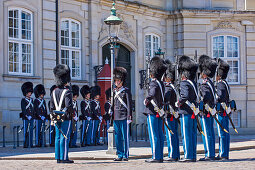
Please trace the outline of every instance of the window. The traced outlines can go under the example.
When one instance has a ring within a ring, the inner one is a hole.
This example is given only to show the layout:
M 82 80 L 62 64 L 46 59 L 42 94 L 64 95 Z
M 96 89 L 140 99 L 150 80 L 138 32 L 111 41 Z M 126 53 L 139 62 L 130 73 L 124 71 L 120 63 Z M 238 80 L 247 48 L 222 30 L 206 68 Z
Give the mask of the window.
M 230 70 L 227 78 L 228 82 L 233 84 L 237 84 L 241 81 L 239 80 L 240 78 L 239 74 L 240 72 L 240 66 L 239 41 L 239 37 L 224 35 L 220 36 L 213 37 L 213 57 L 216 58 L 218 57 L 223 59 L 228 62 L 230 66 Z
M 33 69 L 32 65 L 33 61 L 33 16 L 31 12 L 23 9 L 9 9 L 8 14 L 8 72 L 11 74 L 25 74 L 30 75 L 33 73 Z
M 148 55 L 152 57 L 156 56 L 155 55 L 155 53 L 160 47 L 160 37 L 157 36 L 152 34 L 153 35 L 146 35 L 145 38 L 145 55 L 148 56 Z
M 61 58 L 60 60 L 61 64 L 65 64 L 69 66 L 71 70 L 71 74 L 72 78 L 76 79 L 80 79 L 81 77 L 81 65 L 80 67 L 81 61 L 81 30 L 80 23 L 74 20 L 70 19 L 63 19 L 61 23 Z

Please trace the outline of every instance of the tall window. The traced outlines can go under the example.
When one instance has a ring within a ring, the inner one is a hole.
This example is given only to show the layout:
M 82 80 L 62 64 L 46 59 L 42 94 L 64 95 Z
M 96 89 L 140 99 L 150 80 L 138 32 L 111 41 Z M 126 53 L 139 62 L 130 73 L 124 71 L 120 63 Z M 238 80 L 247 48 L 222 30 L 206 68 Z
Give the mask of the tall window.
M 32 65 L 33 61 L 33 16 L 31 12 L 23 9 L 9 9 L 8 14 L 8 72 L 12 74 L 25 74 L 30 75 L 33 73 L 33 69 Z
M 152 57 L 156 56 L 155 55 L 155 52 L 159 49 L 160 45 L 160 37 L 152 34 L 150 35 L 146 35 L 145 38 L 145 53 L 146 57 L 148 55 Z
M 223 59 L 227 61 L 228 62 L 230 66 L 230 70 L 228 76 L 228 82 L 233 83 L 231 84 L 236 84 L 240 83 L 240 75 L 239 77 L 240 71 L 240 62 L 239 41 L 239 37 L 224 35 L 220 36 L 213 37 L 213 57 L 216 58 L 218 57 Z
M 81 65 L 81 30 L 80 23 L 74 20 L 70 19 L 63 19 L 61 23 L 61 60 L 60 60 L 62 64 L 65 64 L 69 66 L 71 70 L 71 74 L 72 78 L 79 79 L 81 78 L 81 68 L 80 63 Z

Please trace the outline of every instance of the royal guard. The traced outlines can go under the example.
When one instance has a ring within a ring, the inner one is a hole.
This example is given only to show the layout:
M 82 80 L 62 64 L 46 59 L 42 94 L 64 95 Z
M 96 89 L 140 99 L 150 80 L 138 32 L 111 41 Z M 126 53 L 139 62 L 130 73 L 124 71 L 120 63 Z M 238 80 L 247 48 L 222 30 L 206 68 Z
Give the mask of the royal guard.
M 73 98 L 73 106 L 74 112 L 72 122 L 71 128 L 72 127 L 71 131 L 70 140 L 70 148 L 75 148 L 80 147 L 76 145 L 77 139 L 77 124 L 79 116 L 78 113 L 78 104 L 77 99 L 79 95 L 79 87 L 76 85 L 72 85 L 72 86 L 71 90 L 72 88 Z
M 159 109 L 163 109 L 164 103 L 164 93 L 165 91 L 164 84 L 161 80 L 163 75 L 165 72 L 167 68 L 165 63 L 164 60 L 159 57 L 155 57 L 151 59 L 150 64 L 150 75 L 151 81 L 149 85 L 148 95 L 144 101 L 146 108 L 147 119 L 149 136 L 152 152 L 152 159 L 149 159 L 144 162 L 153 163 L 159 163 L 163 162 L 163 157 L 164 139 L 163 128 L 162 130 L 163 124 L 163 119 L 164 118 L 160 117 L 165 115 L 160 115 L 157 110 Z
M 31 97 L 31 96 L 33 92 L 33 83 L 29 82 L 25 82 L 22 86 L 21 89 L 24 96 L 21 101 L 21 106 L 22 112 L 20 115 L 20 116 L 23 120 L 24 134 L 24 148 L 33 147 L 33 130 L 34 114 L 34 103 L 32 98 Z
M 177 108 L 175 107 L 175 103 L 177 100 L 177 92 L 174 85 L 175 77 L 175 68 L 169 60 L 166 60 L 167 68 L 166 72 L 164 76 L 165 94 L 164 102 L 165 104 L 165 112 L 167 113 L 165 118 L 166 120 L 166 125 L 169 126 L 173 133 L 173 135 L 165 126 L 165 131 L 166 135 L 168 150 L 168 157 L 163 160 L 169 162 L 174 161 L 178 161 L 180 158 L 179 142 L 178 131 L 178 118 L 179 116 L 177 112 Z
M 69 83 L 71 79 L 70 72 L 70 68 L 66 65 L 59 64 L 54 68 L 53 72 L 55 76 L 56 84 L 57 87 L 53 90 L 51 97 L 50 108 L 52 124 L 53 122 L 55 126 L 56 135 L 55 133 L 55 158 L 57 161 L 57 163 L 74 163 L 74 161 L 70 160 L 69 161 L 68 153 L 69 147 L 69 143 L 71 128 L 71 122 L 74 111 L 73 106 L 73 101 L 72 92 L 70 89 Z
M 55 147 L 55 129 L 54 124 L 51 123 L 50 115 L 48 115 L 47 118 L 49 121 L 49 143 L 50 147 Z M 56 85 L 53 85 L 50 89 L 50 96 L 51 96 L 53 91 L 56 87 Z M 49 100 L 48 105 L 49 111 L 50 109 L 50 102 Z
M 197 122 L 195 118 L 195 114 L 196 114 L 192 108 L 193 104 L 196 108 L 199 101 L 199 99 L 197 91 L 197 85 L 195 81 L 197 71 L 198 67 L 194 60 L 193 60 L 187 56 L 181 56 L 179 59 L 178 64 L 179 62 L 178 69 L 179 75 L 181 76 L 180 89 L 180 96 L 179 100 L 175 104 L 179 111 L 178 111 L 180 115 L 181 129 L 183 145 L 184 155 L 184 159 L 180 160 L 182 162 L 196 162 L 196 157 L 197 135 Z
M 110 126 L 111 119 L 112 115 L 111 106 L 111 88 L 107 89 L 105 92 L 106 96 L 106 100 L 107 100 L 105 104 L 104 105 L 105 114 L 103 116 L 104 121 L 105 119 L 106 129 L 105 127 L 106 134 L 106 138 L 108 138 L 108 132 L 107 132 Z
M 203 81 L 200 88 L 199 88 L 201 99 L 203 103 L 204 107 L 203 112 L 201 116 L 201 126 L 204 133 L 202 136 L 205 152 L 205 157 L 198 160 L 203 161 L 207 161 L 214 160 L 215 158 L 215 140 L 214 125 L 214 121 L 213 117 L 216 113 L 215 104 L 216 106 L 216 90 L 213 83 L 211 79 L 215 76 L 216 69 L 217 67 L 217 63 L 210 57 L 206 55 L 203 55 L 199 57 L 199 65 L 200 75 Z
M 44 97 L 46 93 L 44 86 L 45 85 L 39 84 L 34 89 L 34 94 L 36 98 L 34 101 L 34 109 L 36 120 L 36 145 L 37 147 L 46 146 L 46 143 L 43 142 L 47 141 L 45 139 L 44 133 L 45 129 L 45 124 L 48 113 L 47 115 L 47 109 L 46 102 L 44 99 Z
M 89 86 L 85 85 L 80 89 L 80 92 L 83 98 L 80 105 L 81 105 L 81 112 L 80 119 L 82 122 L 82 128 L 81 145 L 82 147 L 91 145 L 92 126 L 91 115 L 90 102 L 90 98 L 91 90 Z
M 92 135 L 91 140 L 92 138 L 91 144 L 97 145 L 101 145 L 100 141 L 99 143 L 100 137 L 100 132 L 102 120 L 101 111 L 100 103 L 99 101 L 101 94 L 101 88 L 98 86 L 93 86 L 91 90 L 91 94 L 92 102 L 91 100 L 90 104 L 92 119 Z
M 126 87 L 125 86 L 127 76 L 127 72 L 125 68 L 121 67 L 116 67 L 113 71 L 113 75 L 114 83 L 116 87 L 113 91 L 113 104 L 111 108 L 113 115 L 114 120 L 113 122 L 115 133 L 115 140 L 116 144 L 117 154 L 118 157 L 113 160 L 116 161 L 128 161 L 129 153 L 129 125 L 132 121 L 132 96 L 130 90 Z M 109 91 L 108 94 L 110 93 Z
M 227 82 L 226 79 L 230 68 L 229 64 L 221 59 L 218 59 L 218 63 L 219 65 L 217 69 L 216 77 L 217 85 L 217 103 L 218 103 L 220 107 L 217 117 L 222 126 L 229 132 L 229 120 L 228 113 L 227 109 L 222 107 L 222 105 L 224 105 L 229 106 L 230 96 L 230 87 Z M 229 133 L 225 132 L 218 124 L 217 127 L 219 139 L 219 155 L 215 158 L 218 160 L 228 160 L 229 158 L 230 141 L 230 137 Z

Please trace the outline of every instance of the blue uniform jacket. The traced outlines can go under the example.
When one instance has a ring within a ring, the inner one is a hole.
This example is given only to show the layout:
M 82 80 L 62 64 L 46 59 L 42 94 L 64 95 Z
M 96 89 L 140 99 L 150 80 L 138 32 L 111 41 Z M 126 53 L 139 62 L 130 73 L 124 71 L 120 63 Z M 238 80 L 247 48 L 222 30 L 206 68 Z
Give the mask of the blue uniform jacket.
M 205 78 L 207 79 L 204 79 L 202 85 L 201 83 L 200 92 L 201 96 L 203 100 L 204 104 L 208 104 L 211 108 L 214 108 L 216 103 L 215 104 L 214 97 L 215 94 L 216 95 L 215 91 L 216 92 L 213 82 L 208 78 Z M 207 84 L 210 83 L 211 87 Z M 213 90 L 213 91 L 212 93 L 211 86 Z M 213 94 L 214 92 L 214 95 Z
M 23 119 L 27 119 L 27 116 L 32 116 L 30 117 L 35 118 L 34 111 L 34 103 L 32 97 L 31 99 L 32 101 L 29 107 L 27 108 L 26 108 L 29 103 L 25 98 L 22 98 L 21 102 L 21 106 Z M 28 100 L 30 100 L 29 98 Z
M 176 111 L 177 109 L 175 105 L 175 103 L 177 100 L 177 95 L 175 91 L 169 83 L 165 83 L 165 92 L 164 101 L 165 107 L 165 111 L 170 112 L 170 108 L 169 106 L 170 104 L 172 108 Z M 165 115 L 168 117 L 166 118 L 170 118 L 172 116 L 169 114 Z
M 180 102 L 179 114 L 193 114 L 193 112 L 191 108 L 185 103 L 187 100 L 191 103 L 195 103 L 193 104 L 197 105 L 196 100 L 197 102 L 197 97 L 193 87 L 187 80 L 183 80 L 182 82 L 181 80 L 180 87 L 180 95 L 179 104 Z M 192 81 L 196 89 L 197 91 L 197 84 L 193 81 Z
M 157 113 L 155 111 L 153 106 L 150 102 L 151 100 L 155 100 L 154 101 L 160 109 L 163 108 L 164 104 L 161 91 L 159 84 L 155 81 L 157 80 L 152 80 L 149 85 L 148 96 L 147 95 L 146 99 L 148 103 L 146 106 L 146 108 L 145 113 L 148 114 L 152 114 L 156 115 Z M 161 81 L 159 81 L 161 85 L 163 93 L 163 97 L 164 95 L 165 90 L 164 83 Z
M 68 89 L 67 92 L 65 93 L 64 100 L 62 103 L 61 109 L 62 111 L 65 107 L 66 109 L 65 120 L 71 120 L 74 112 L 72 98 L 72 92 Z M 59 104 L 61 95 L 65 88 L 66 90 L 67 88 L 65 87 L 57 87 L 55 90 L 55 95 L 57 103 L 58 104 Z M 51 94 L 50 107 L 50 111 L 51 113 L 56 109 L 55 106 L 53 98 L 53 93 Z
M 229 99 L 230 101 L 229 94 L 228 90 L 229 88 L 230 89 L 229 85 L 228 84 L 225 80 L 221 80 L 219 82 L 218 80 L 216 87 L 217 85 L 217 102 L 222 103 L 226 103 L 228 105 L 229 103 Z M 222 107 L 221 108 L 221 112 L 223 112 L 224 111 Z M 227 88 L 225 84 L 226 83 L 228 87 L 228 88 L 227 90 Z M 223 81 L 224 81 L 226 82 L 224 83 Z
M 113 94 L 114 97 L 112 110 L 113 112 L 113 116 L 114 120 L 124 120 L 126 119 L 131 120 L 132 118 L 132 96 L 130 91 L 127 87 L 122 87 L 122 88 L 118 90 L 121 90 L 123 88 L 125 89 L 120 93 L 117 95 L 120 97 L 127 107 L 127 108 L 121 103 L 119 99 L 115 96 L 118 91 L 117 89 L 114 89 Z
M 46 103 L 44 99 L 38 99 L 38 98 L 34 100 L 34 108 L 35 116 L 37 119 L 41 119 L 41 116 L 47 117 L 47 108 Z M 41 102 L 42 100 L 43 104 L 41 106 Z
M 87 99 L 85 103 L 84 99 L 83 102 L 82 100 L 80 105 L 81 107 L 81 111 L 83 119 L 87 117 L 91 117 L 91 116 L 90 101 L 88 100 Z
M 101 115 L 101 109 L 99 101 L 92 100 L 90 103 L 91 112 L 91 116 L 93 120 L 99 120 L 99 118 Z

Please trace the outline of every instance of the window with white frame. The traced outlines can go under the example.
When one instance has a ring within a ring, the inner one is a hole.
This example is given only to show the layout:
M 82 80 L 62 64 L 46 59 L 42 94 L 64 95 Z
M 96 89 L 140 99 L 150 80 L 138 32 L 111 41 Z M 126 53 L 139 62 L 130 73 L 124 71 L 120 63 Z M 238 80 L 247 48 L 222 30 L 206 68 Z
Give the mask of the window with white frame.
M 240 83 L 240 55 L 239 48 L 240 50 L 239 41 L 239 37 L 228 35 L 222 35 L 218 36 L 214 36 L 212 45 L 213 45 L 212 49 L 213 57 L 216 58 L 218 57 L 223 59 L 228 62 L 230 66 L 230 70 L 227 79 L 229 83 L 236 84 Z
M 155 55 L 155 53 L 160 47 L 160 37 L 153 34 L 149 34 L 151 35 L 146 35 L 145 38 L 145 55 L 148 56 L 148 55 L 152 57 L 156 56 Z
M 63 19 L 61 22 L 61 58 L 60 60 L 61 64 L 65 64 L 69 66 L 71 70 L 71 74 L 72 78 L 76 79 L 80 79 L 81 77 L 81 29 L 80 23 L 72 19 Z
M 32 12 L 29 11 L 24 9 L 16 8 L 10 8 L 8 11 L 8 73 L 13 74 L 21 74 L 32 75 L 33 71 L 33 66 L 32 68 L 33 62 L 33 16 Z

